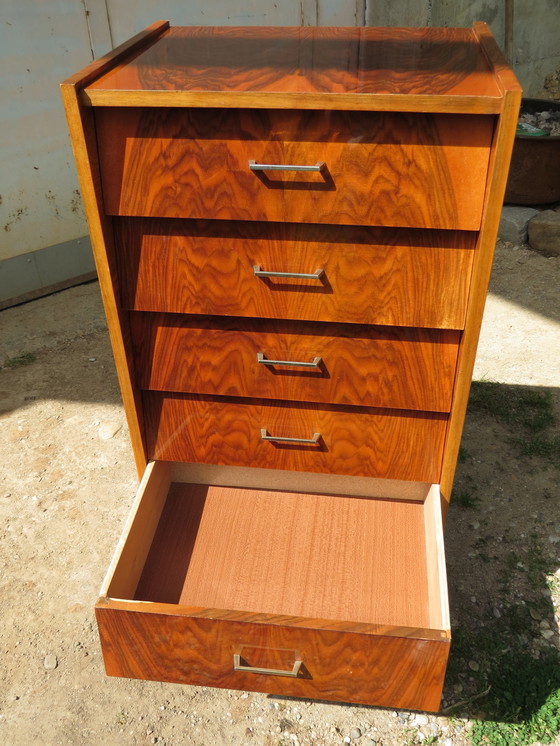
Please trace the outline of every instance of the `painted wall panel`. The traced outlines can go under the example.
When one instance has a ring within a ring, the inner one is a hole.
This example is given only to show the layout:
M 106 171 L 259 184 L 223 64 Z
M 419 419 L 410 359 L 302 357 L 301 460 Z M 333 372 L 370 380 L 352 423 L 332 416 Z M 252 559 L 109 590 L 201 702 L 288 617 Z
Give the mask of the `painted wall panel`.
M 0 127 L 2 134 L 0 149 L 0 261 L 31 251 L 82 236 L 86 230 L 58 87 L 61 79 L 92 60 L 85 15 L 81 3 L 67 2 L 34 2 L 30 0 L 3 0 L 0 30 L 0 53 L 3 73 L 0 77 Z
M 121 0 L 107 0 L 109 22 L 114 43 L 119 44 L 154 21 L 156 17 L 169 20 L 172 25 L 283 25 L 298 26 L 304 23 L 304 11 L 309 13 L 309 6 L 304 7 L 302 0 L 205 0 L 205 2 L 177 0 L 161 0 L 156 5 L 150 0 L 136 0 L 132 3 Z

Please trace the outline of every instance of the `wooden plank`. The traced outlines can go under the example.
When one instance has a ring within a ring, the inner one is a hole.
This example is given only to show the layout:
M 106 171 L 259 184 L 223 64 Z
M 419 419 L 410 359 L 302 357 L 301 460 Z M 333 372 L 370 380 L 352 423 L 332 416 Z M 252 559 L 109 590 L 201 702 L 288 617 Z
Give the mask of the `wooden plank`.
M 470 96 L 405 95 L 393 94 L 345 94 L 341 95 L 329 93 L 300 94 L 270 93 L 237 93 L 232 94 L 190 91 L 146 91 L 94 90 L 88 88 L 81 93 L 81 101 L 86 105 L 98 107 L 127 107 L 156 108 L 168 107 L 183 108 L 230 108 L 265 109 L 338 110 L 466 114 L 496 114 L 502 109 L 500 97 Z
M 487 61 L 500 89 L 503 94 L 509 91 L 513 92 L 516 91 L 521 94 L 521 87 L 512 70 L 497 44 L 487 24 L 483 22 L 475 22 L 473 25 L 473 32 Z
M 429 483 L 365 477 L 351 477 L 343 475 L 295 472 L 283 470 L 223 465 L 176 462 L 168 462 L 172 481 L 211 485 L 292 491 L 298 491 L 303 483 L 309 492 L 329 494 L 351 495 L 365 497 L 377 496 L 389 499 L 415 501 L 423 502 L 430 488 Z
M 144 392 L 144 409 L 150 456 L 156 459 L 282 469 L 433 482 L 438 480 L 447 416 L 437 413 L 420 413 L 411 411 L 337 407 L 332 405 L 235 399 Z M 276 444 L 260 438 L 262 427 L 272 436 L 311 439 L 316 432 L 322 435 L 316 444 Z
M 424 504 L 425 532 L 427 571 L 427 579 L 429 600 L 430 626 L 445 630 L 450 635 L 449 605 L 442 520 L 441 499 L 438 485 L 432 485 Z
M 325 324 L 211 317 L 140 314 L 130 315 L 138 384 L 142 389 L 300 401 L 319 401 L 329 403 L 449 412 L 460 332 Z
M 101 76 L 108 73 L 118 66 L 127 63 L 133 55 L 140 52 L 159 38 L 169 27 L 169 21 L 156 21 L 144 30 L 98 59 L 94 61 L 80 71 L 69 77 L 62 83 L 61 87 L 73 87 L 77 89 L 81 89 L 91 84 Z
M 301 320 L 461 329 L 464 321 L 476 235 L 472 233 L 276 223 L 120 219 L 115 226 L 121 277 L 121 301 L 124 307 L 135 310 Z M 320 267 L 325 274 L 318 280 L 259 278 L 254 275 L 254 266 L 271 271 L 311 273 Z
M 132 507 L 100 591 L 102 597 L 129 599 L 133 597 L 151 545 L 170 486 L 169 466 L 162 462 L 150 462 L 147 466 Z
M 479 228 L 484 192 L 476 187 L 486 175 L 494 122 L 493 117 L 364 112 L 317 112 L 161 109 L 99 109 L 96 114 L 105 208 L 110 215 L 304 222 L 474 230 Z M 250 170 L 250 163 L 311 166 L 324 162 L 324 170 L 317 174 L 294 171 Z
M 296 629 L 320 629 L 335 632 L 350 632 L 369 635 L 377 634 L 390 636 L 407 637 L 424 640 L 448 640 L 447 631 L 430 628 L 412 628 L 401 626 L 391 626 L 380 624 L 371 624 L 329 619 L 319 619 L 304 617 L 289 618 L 284 615 L 260 614 L 239 610 L 228 610 L 203 607 L 189 607 L 181 605 L 100 597 L 95 605 L 103 609 L 109 608 L 120 611 L 130 611 L 151 614 L 162 614 L 172 616 L 188 616 L 195 619 L 206 620 L 214 619 L 244 623 L 254 622 L 260 624 L 275 626 L 287 624 Z

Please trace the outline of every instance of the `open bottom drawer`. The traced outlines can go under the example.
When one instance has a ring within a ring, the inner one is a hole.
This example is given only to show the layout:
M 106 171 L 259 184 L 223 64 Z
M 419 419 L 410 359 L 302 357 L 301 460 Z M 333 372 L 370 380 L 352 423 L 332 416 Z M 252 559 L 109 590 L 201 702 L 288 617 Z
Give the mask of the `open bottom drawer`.
M 266 692 L 285 695 L 415 709 L 438 710 L 450 639 L 438 486 L 420 486 L 412 499 L 319 494 L 172 482 L 168 463 L 154 462 L 149 465 L 95 609 L 108 675 Z

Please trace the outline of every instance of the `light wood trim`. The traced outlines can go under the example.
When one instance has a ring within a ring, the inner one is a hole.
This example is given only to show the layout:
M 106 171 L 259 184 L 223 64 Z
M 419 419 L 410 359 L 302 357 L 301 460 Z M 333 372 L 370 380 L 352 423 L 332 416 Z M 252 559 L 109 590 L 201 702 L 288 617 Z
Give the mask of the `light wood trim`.
M 112 347 L 138 475 L 142 476 L 147 460 L 140 417 L 139 391 L 132 385 L 127 347 L 128 320 L 118 304 L 116 294 L 116 270 L 114 266 L 113 236 L 110 220 L 101 210 L 102 199 L 93 110 L 82 107 L 78 100 L 78 83 L 61 83 L 61 90 L 89 230 Z
M 492 146 L 489 169 L 490 176 L 486 191 L 481 230 L 479 235 L 475 257 L 463 341 L 460 346 L 453 401 L 443 454 L 441 481 L 442 506 L 445 517 L 450 498 L 469 394 L 487 291 L 510 162 L 521 98 L 521 89 L 518 87 L 505 93 L 503 111 L 498 121 Z
M 294 109 L 314 109 L 372 111 L 393 111 L 431 113 L 450 113 L 493 114 L 500 111 L 501 99 L 497 97 L 483 96 L 408 95 L 396 94 L 382 94 L 284 93 L 242 92 L 154 91 L 134 91 L 87 89 L 82 92 L 81 100 L 85 105 L 100 107 L 169 107 L 184 108 L 188 107 Z
M 351 618 L 343 620 L 296 616 L 287 616 L 283 614 L 202 607 L 182 604 L 132 600 L 143 569 L 171 486 L 169 465 L 162 462 L 150 462 L 138 491 L 101 589 L 97 606 L 147 613 L 157 613 L 275 625 L 287 625 L 297 628 L 311 628 L 367 634 L 385 634 L 397 637 L 410 637 L 418 639 L 446 640 L 449 634 L 430 618 L 427 627 L 412 627 L 363 621 L 358 623 Z M 432 533 L 426 535 L 427 558 L 429 572 L 430 554 L 436 554 L 430 546 L 432 535 L 441 543 L 441 522 L 437 506 L 437 487 L 435 497 L 421 509 L 424 516 L 423 527 Z M 445 576 L 443 572 L 443 591 L 445 595 Z M 443 561 L 443 553 L 440 549 L 437 554 Z M 437 582 L 442 583 L 441 571 Z M 372 499 L 379 505 L 379 498 Z M 444 596 L 442 603 L 448 602 Z
M 443 533 L 440 492 L 438 485 L 432 485 L 429 491 L 424 504 L 426 551 L 430 623 L 432 627 L 445 630 L 450 635 L 449 605 Z
M 170 485 L 169 467 L 165 462 L 150 462 L 146 468 L 134 502 L 110 564 L 100 592 L 101 597 L 128 598 L 133 596 L 166 500 Z
M 95 60 L 78 72 L 66 79 L 60 86 L 69 86 L 79 88 L 83 88 L 127 59 L 133 54 L 155 42 L 163 33 L 169 29 L 169 21 L 160 20 L 155 22 L 139 33 L 103 56 Z
M 243 611 L 196 607 L 182 605 L 110 598 L 103 596 L 96 601 L 96 609 L 111 609 L 127 612 L 140 612 L 144 614 L 161 614 L 170 616 L 189 617 L 196 619 L 218 620 L 276 626 L 287 626 L 299 629 L 316 629 L 337 632 L 349 632 L 368 635 L 383 635 L 395 637 L 442 641 L 447 641 L 450 635 L 444 630 L 425 628 L 416 628 L 357 622 L 319 619 L 304 617 L 290 617 L 283 615 L 266 614 Z
M 503 54 L 497 44 L 488 26 L 485 22 L 475 22 L 472 27 L 474 35 L 480 45 L 481 49 L 489 64 L 496 79 L 498 85 L 504 94 L 507 91 L 516 91 L 521 92 L 521 87 Z
M 179 482 L 249 488 L 291 491 L 300 491 L 304 484 L 307 492 L 368 497 L 376 496 L 398 500 L 415 501 L 424 501 L 430 487 L 429 483 L 386 479 L 288 471 L 271 469 L 178 462 L 166 462 L 169 466 L 172 482 Z

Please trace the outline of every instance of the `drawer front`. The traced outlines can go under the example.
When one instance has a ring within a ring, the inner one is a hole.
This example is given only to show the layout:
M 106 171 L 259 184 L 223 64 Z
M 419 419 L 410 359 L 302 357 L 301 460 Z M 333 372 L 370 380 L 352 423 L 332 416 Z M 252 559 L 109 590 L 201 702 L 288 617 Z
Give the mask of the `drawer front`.
M 159 460 L 232 465 L 386 478 L 438 483 L 447 418 L 444 414 L 340 407 L 325 405 L 220 398 L 144 392 L 143 399 L 149 457 Z M 272 441 L 268 437 L 298 439 L 302 441 Z
M 460 333 L 455 331 L 397 329 L 351 325 L 268 321 L 146 314 L 132 314 L 131 325 L 139 387 L 145 389 L 202 394 L 412 409 L 449 412 Z
M 459 329 L 463 327 L 476 237 L 472 233 L 357 228 L 309 225 L 124 219 L 115 221 L 117 248 L 123 307 L 133 310 L 374 324 Z M 308 277 L 266 277 L 255 275 L 254 266 L 266 271 L 302 274 Z M 308 276 L 320 269 L 324 272 L 317 278 Z
M 480 225 L 494 120 L 493 116 L 374 112 L 264 110 L 99 108 L 95 110 L 105 209 L 110 215 L 330 223 L 477 230 Z M 251 171 L 250 162 L 281 167 L 291 170 L 260 169 Z M 323 164 L 320 171 L 301 170 Z
M 449 640 L 430 639 L 283 626 L 279 619 L 271 625 L 200 618 L 188 615 L 188 609 L 179 609 L 176 615 L 172 614 L 124 610 L 98 604 L 96 612 L 106 669 L 109 675 L 195 685 L 257 691 L 287 696 L 342 701 L 398 708 L 436 711 L 439 707 L 449 647 Z M 234 655 L 238 655 L 243 666 L 292 672 L 296 660 L 303 661 L 296 677 L 234 670 Z

